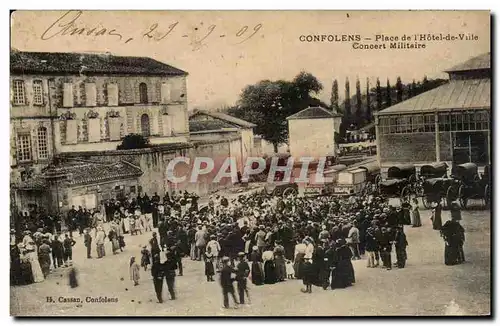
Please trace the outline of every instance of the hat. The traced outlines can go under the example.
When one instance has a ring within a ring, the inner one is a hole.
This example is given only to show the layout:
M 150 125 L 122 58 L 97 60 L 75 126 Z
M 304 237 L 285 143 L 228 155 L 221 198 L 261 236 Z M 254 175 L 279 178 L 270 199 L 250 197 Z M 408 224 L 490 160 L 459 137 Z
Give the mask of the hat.
M 243 252 L 239 252 L 238 255 L 240 257 L 245 256 L 245 253 Z
M 258 250 L 258 246 L 253 246 L 252 249 L 253 251 L 257 251 Z
M 226 256 L 225 255 L 222 259 L 223 260 L 221 261 L 225 263 L 230 261 L 230 258 Z
M 15 231 L 16 230 L 12 229 L 10 231 L 11 234 L 15 233 Z

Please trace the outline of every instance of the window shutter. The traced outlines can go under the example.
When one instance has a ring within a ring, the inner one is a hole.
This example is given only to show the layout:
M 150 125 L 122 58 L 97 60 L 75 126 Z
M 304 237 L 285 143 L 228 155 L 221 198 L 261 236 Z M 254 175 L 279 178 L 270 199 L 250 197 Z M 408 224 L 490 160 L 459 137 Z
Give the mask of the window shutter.
M 181 91 L 179 87 L 175 87 L 174 85 L 173 90 L 172 88 L 170 92 L 171 98 L 169 99 L 173 102 L 177 102 L 181 101 L 181 96 L 180 98 L 181 92 Z
M 98 118 L 94 118 L 96 119 L 88 119 L 88 141 L 91 142 L 100 142 L 101 138 L 101 132 L 100 128 L 101 124 L 101 120 Z
M 73 101 L 73 84 L 71 83 L 64 83 L 63 90 L 63 106 L 66 107 L 72 107 L 74 106 Z
M 170 103 L 171 99 L 171 93 L 170 84 L 166 83 L 162 83 L 161 88 L 161 102 L 162 104 L 166 104 Z
M 163 136 L 171 136 L 172 134 L 172 117 L 168 115 L 162 115 L 162 122 L 163 132 Z
M 96 106 L 97 94 L 96 87 L 95 83 L 86 83 L 85 86 L 85 90 L 86 106 L 91 107 Z
M 109 117 L 111 118 L 108 118 L 109 131 L 109 135 L 110 141 L 117 141 L 121 139 L 120 131 L 121 125 L 121 118 L 117 117 L 113 117 L 115 118 Z
M 107 85 L 108 97 L 108 106 L 118 106 L 118 85 L 116 84 L 109 84 Z
M 77 144 L 78 138 L 78 129 L 77 120 L 66 120 L 66 144 Z

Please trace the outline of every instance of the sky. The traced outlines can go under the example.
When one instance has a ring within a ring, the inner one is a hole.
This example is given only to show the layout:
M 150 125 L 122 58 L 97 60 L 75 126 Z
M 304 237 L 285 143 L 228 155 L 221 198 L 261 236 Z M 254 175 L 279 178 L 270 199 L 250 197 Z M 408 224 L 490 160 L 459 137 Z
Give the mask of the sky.
M 422 79 L 425 74 L 430 78 L 446 78 L 445 70 L 470 58 L 490 51 L 490 17 L 488 11 L 194 11 L 86 11 L 82 12 L 50 11 L 17 11 L 11 15 L 11 47 L 23 51 L 76 52 L 110 52 L 117 55 L 150 57 L 188 72 L 188 108 L 213 109 L 235 103 L 244 87 L 262 80 L 290 80 L 301 71 L 311 72 L 325 87 L 318 97 L 329 104 L 333 79 L 338 79 L 340 98 L 344 96 L 344 82 L 347 77 L 351 82 L 351 96 L 355 91 L 355 79 L 360 78 L 364 90 L 366 77 L 373 86 L 377 77 L 385 84 L 388 77 L 393 85 L 399 75 L 404 83 Z M 421 42 L 426 48 L 399 50 L 389 49 L 389 42 L 375 40 L 377 36 L 398 37 L 400 42 L 403 35 L 414 37 L 415 33 L 458 37 L 462 34 L 472 36 L 473 40 L 437 40 Z M 300 39 L 309 35 L 322 35 L 339 38 L 360 35 L 362 45 L 386 45 L 387 49 L 353 49 L 353 41 L 329 42 L 327 36 L 323 42 L 304 42 Z M 76 27 L 85 33 L 70 35 Z

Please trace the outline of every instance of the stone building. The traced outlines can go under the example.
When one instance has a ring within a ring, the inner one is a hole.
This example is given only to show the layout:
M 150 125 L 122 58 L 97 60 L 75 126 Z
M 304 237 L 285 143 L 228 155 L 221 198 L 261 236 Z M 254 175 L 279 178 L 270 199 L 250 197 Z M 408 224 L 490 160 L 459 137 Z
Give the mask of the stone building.
M 289 136 L 289 145 L 290 155 L 296 159 L 300 157 L 312 157 L 316 159 L 323 157 L 331 157 L 335 156 L 336 150 L 335 133 L 338 132 L 341 120 L 341 115 L 330 111 L 320 107 L 309 107 L 287 118 L 288 122 Z
M 47 177 L 46 167 L 54 157 L 78 159 L 94 158 L 93 165 L 106 160 L 106 155 L 115 150 L 125 135 L 138 134 L 148 137 L 152 145 L 161 145 L 164 150 L 170 153 L 180 148 L 190 148 L 187 106 L 186 72 L 171 66 L 146 57 L 124 57 L 107 54 L 28 52 L 13 51 L 10 58 L 11 110 L 10 130 L 11 134 L 11 186 L 18 191 L 15 197 L 18 207 L 30 200 L 41 180 Z M 59 160 L 59 168 L 73 170 L 74 161 Z M 96 187 L 99 179 L 89 175 Z M 89 173 L 97 173 L 97 169 L 89 169 Z
M 447 70 L 449 77 L 449 82 L 441 86 L 385 109 L 376 114 L 376 132 L 378 161 L 383 169 L 399 163 L 412 163 L 418 165 L 427 163 L 445 161 L 450 166 L 467 162 L 474 162 L 481 166 L 491 162 L 491 128 L 490 124 L 491 100 L 491 75 L 490 52 L 471 59 Z

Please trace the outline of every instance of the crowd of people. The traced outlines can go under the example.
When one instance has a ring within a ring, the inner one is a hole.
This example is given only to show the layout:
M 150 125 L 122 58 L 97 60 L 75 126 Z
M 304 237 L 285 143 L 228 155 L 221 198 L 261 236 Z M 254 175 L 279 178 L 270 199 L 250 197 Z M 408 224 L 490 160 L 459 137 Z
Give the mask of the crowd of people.
M 87 258 L 93 258 L 93 252 L 98 259 L 105 257 L 104 243 L 107 239 L 111 244 L 113 254 L 121 252 L 125 246 L 125 235 L 132 236 L 146 232 L 153 232 L 148 245 L 142 248 L 140 261 L 133 256 L 130 261 L 130 275 L 135 285 L 139 283 L 141 266 L 146 271 L 150 264 L 154 287 L 159 302 L 163 301 L 163 280 L 166 280 L 171 299 L 175 299 L 175 277 L 183 275 L 183 256 L 203 263 L 207 282 L 213 282 L 217 272 L 223 290 L 225 307 L 229 306 L 228 296 L 232 295 L 235 302 L 243 303 L 248 295 L 247 278 L 255 285 L 272 284 L 291 278 L 302 280 L 304 293 L 312 293 L 312 285 L 327 289 L 347 288 L 356 282 L 352 261 L 365 256 L 368 268 L 382 267 L 388 270 L 405 267 L 407 256 L 406 248 L 408 244 L 404 230 L 404 225 L 421 226 L 418 202 L 404 203 L 398 207 L 391 206 L 386 199 L 370 195 L 345 198 L 325 196 L 311 198 L 295 196 L 273 197 L 260 193 L 240 196 L 231 200 L 217 195 L 211 197 L 207 206 L 199 208 L 197 195 L 185 192 L 170 196 L 166 194 L 162 199 L 156 192 L 150 199 L 146 194 L 133 198 L 106 201 L 99 209 L 72 208 L 67 214 L 65 221 L 69 232 L 61 233 L 61 218 L 44 218 L 35 223 L 24 222 L 23 236 L 19 238 L 13 229 L 11 233 L 11 279 L 13 284 L 24 284 L 43 281 L 52 269 L 71 266 L 73 247 L 75 243 L 73 233 L 78 231 L 87 249 Z M 441 226 L 441 208 L 438 200 L 432 211 L 433 228 L 440 231 L 446 243 L 445 264 L 463 263 L 464 231 L 459 222 L 460 210 L 452 204 L 452 219 Z M 239 299 L 234 295 L 233 280 L 237 283 Z M 397 259 L 393 265 L 393 255 Z

